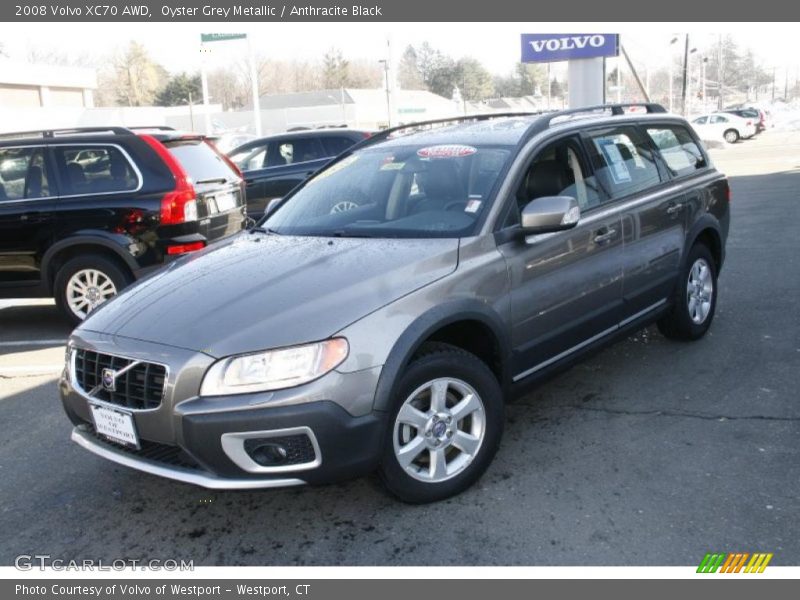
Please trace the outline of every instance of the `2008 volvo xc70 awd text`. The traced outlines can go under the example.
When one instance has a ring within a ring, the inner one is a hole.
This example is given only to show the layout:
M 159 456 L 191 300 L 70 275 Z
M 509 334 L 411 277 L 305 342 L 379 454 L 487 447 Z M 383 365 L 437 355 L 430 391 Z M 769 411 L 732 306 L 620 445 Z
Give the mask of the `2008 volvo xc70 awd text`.
M 464 490 L 486 470 L 499 445 L 504 423 L 504 401 L 525 392 L 534 381 L 612 339 L 655 321 L 666 336 L 689 341 L 703 336 L 713 320 L 729 222 L 729 187 L 686 122 L 651 104 L 634 111 L 617 105 L 541 115 L 479 117 L 383 132 L 350 149 L 287 196 L 256 227 L 171 264 L 100 307 L 72 334 L 60 392 L 78 444 L 105 458 L 150 473 L 211 488 L 246 489 L 322 483 L 378 471 L 389 490 L 408 502 L 436 501 Z

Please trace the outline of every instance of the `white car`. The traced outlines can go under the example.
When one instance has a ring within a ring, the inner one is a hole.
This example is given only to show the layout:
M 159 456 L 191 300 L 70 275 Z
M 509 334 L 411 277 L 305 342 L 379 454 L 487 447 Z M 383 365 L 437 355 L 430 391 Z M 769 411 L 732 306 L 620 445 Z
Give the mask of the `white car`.
M 756 123 L 754 119 L 744 118 L 728 113 L 711 113 L 692 118 L 691 123 L 701 140 L 716 141 L 723 140 L 729 143 L 734 143 L 742 139 L 750 138 L 756 134 Z

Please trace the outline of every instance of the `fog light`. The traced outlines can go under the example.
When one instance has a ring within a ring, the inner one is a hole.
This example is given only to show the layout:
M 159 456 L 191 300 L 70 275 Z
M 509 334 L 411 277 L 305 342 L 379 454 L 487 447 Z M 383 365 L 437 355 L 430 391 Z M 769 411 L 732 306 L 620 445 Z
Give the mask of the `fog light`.
M 261 443 L 258 445 L 254 445 L 246 449 L 251 458 L 260 465 L 265 466 L 279 466 L 287 462 L 288 452 L 282 445 L 273 443 Z

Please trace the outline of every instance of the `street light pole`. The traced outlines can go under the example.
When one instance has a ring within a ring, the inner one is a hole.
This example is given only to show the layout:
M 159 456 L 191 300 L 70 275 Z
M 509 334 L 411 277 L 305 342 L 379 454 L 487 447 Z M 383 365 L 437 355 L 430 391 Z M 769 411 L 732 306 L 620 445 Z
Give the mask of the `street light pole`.
M 382 59 L 378 61 L 378 62 L 383 64 L 384 68 L 385 82 L 385 87 L 387 107 L 387 127 L 392 127 L 391 102 L 390 98 L 389 75 L 389 61 L 386 59 Z
M 682 112 L 684 116 L 688 116 L 687 111 L 687 73 L 688 67 L 689 45 L 689 37 L 688 32 L 685 36 L 684 58 L 683 62 L 682 85 L 682 100 L 681 104 L 682 108 Z

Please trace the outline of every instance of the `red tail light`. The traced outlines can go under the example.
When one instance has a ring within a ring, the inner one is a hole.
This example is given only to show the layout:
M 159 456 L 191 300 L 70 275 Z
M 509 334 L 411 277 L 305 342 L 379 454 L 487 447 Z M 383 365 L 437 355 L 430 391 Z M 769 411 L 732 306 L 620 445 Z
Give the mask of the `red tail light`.
M 197 219 L 197 212 L 196 193 L 186 172 L 177 160 L 162 143 L 151 135 L 144 134 L 139 137 L 150 145 L 167 166 L 175 179 L 176 184 L 174 190 L 165 194 L 161 202 L 161 225 L 179 224 Z
M 750 120 L 747 121 L 747 126 L 751 126 L 752 125 L 752 121 Z
M 168 246 L 167 249 L 167 255 L 174 255 L 183 254 L 203 249 L 205 246 L 205 242 L 194 242 L 190 243 Z

